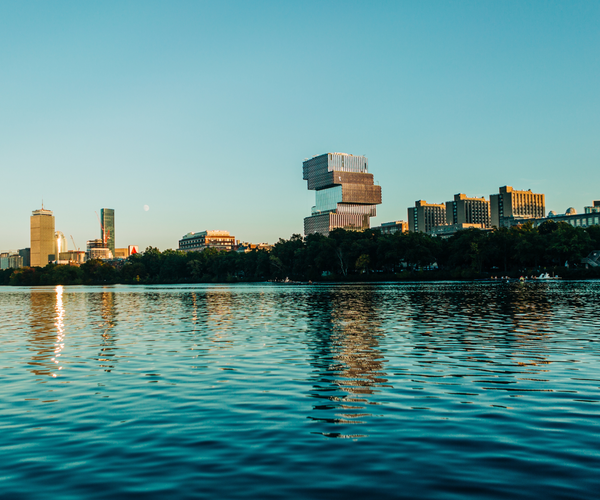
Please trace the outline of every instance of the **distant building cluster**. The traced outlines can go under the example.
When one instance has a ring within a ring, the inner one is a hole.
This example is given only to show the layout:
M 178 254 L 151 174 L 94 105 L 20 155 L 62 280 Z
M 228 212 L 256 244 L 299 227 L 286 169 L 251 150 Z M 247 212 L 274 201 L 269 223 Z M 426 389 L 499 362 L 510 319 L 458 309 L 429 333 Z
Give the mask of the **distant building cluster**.
M 528 191 L 516 190 L 509 186 L 499 187 L 499 193 L 490 195 L 489 200 L 484 197 L 470 197 L 461 193 L 455 195 L 452 201 L 440 203 L 429 203 L 423 200 L 416 201 L 414 207 L 408 207 L 407 221 L 402 220 L 384 223 L 374 228 L 385 234 L 400 232 L 420 232 L 447 238 L 460 230 L 469 229 L 490 230 L 494 227 L 510 227 L 530 221 L 537 226 L 550 218 L 557 221 L 563 221 L 577 227 L 585 227 L 599 224 L 600 201 L 594 201 L 593 206 L 585 207 L 585 214 L 578 214 L 571 208 L 563 215 L 557 215 L 554 211 L 545 216 L 545 195 Z M 368 171 L 368 159 L 364 156 L 356 156 L 344 153 L 326 153 L 303 161 L 303 179 L 307 181 L 307 188 L 316 192 L 316 202 L 310 217 L 304 219 L 304 235 L 316 233 L 327 235 L 334 229 L 360 230 L 370 228 L 370 217 L 376 216 L 376 206 L 381 203 L 381 187 L 374 184 L 373 177 Z
M 545 215 L 545 195 L 526 190 L 516 190 L 509 186 L 502 186 L 496 194 L 491 194 L 488 201 L 485 197 L 469 197 L 462 193 L 454 195 L 453 200 L 440 203 L 430 203 L 419 199 L 407 212 L 407 221 L 399 220 L 384 223 L 374 228 L 384 234 L 420 232 L 444 238 L 466 229 L 490 230 L 494 227 L 510 227 L 530 221 L 535 227 L 548 220 L 561 221 L 576 227 L 587 227 L 600 224 L 600 200 L 584 208 L 584 214 L 579 214 L 571 207 L 563 215 L 552 211 Z M 304 234 L 329 234 L 333 229 L 362 230 L 370 228 L 370 218 L 376 216 L 376 206 L 382 203 L 381 187 L 375 184 L 373 175 L 368 172 L 368 158 L 336 152 L 317 155 L 303 161 L 303 176 L 309 190 L 315 191 L 315 202 L 310 215 L 304 219 Z M 117 249 L 115 234 L 115 210 L 103 207 L 98 217 L 100 226 L 100 238 L 88 240 L 84 251 L 78 248 L 72 236 L 73 249 L 68 249 L 68 241 L 63 232 L 55 230 L 55 219 L 53 213 L 42 205 L 41 209 L 33 211 L 30 220 L 30 247 L 0 253 L 0 269 L 28 267 L 43 267 L 52 262 L 59 264 L 79 265 L 91 259 L 118 262 L 140 251 L 135 244 Z M 273 247 L 266 243 L 242 242 L 225 230 L 207 230 L 187 233 L 179 241 L 178 250 L 185 252 L 200 252 L 207 249 L 230 252 L 250 252 L 254 250 L 269 250 Z
M 16 269 L 24 267 L 43 267 L 50 263 L 73 265 L 79 265 L 91 259 L 97 259 L 109 261 L 119 261 L 139 251 L 137 245 L 130 245 L 124 248 L 115 248 L 115 213 L 113 209 L 102 208 L 100 217 L 101 238 L 87 241 L 87 246 L 85 251 L 76 248 L 75 240 L 71 237 L 75 249 L 69 250 L 68 243 L 63 232 L 55 230 L 55 218 L 53 212 L 43 207 L 41 209 L 33 211 L 30 220 L 30 247 L 18 250 L 0 253 L 0 269 Z
M 578 216 L 573 208 L 568 209 L 565 215 L 558 215 L 552 211 L 545 217 L 545 194 L 534 193 L 530 190 L 524 191 L 515 190 L 510 186 L 499 187 L 499 193 L 490 195 L 489 201 L 484 198 L 470 198 L 463 194 L 456 194 L 453 201 L 440 204 L 431 204 L 421 200 L 415 202 L 415 207 L 408 207 L 409 231 L 422 232 L 436 236 L 447 237 L 455 233 L 459 230 L 471 228 L 486 230 L 496 227 L 510 227 L 530 221 L 535 227 L 549 219 L 566 222 L 574 226 L 586 227 L 600 224 L 598 216 L 592 214 L 600 214 L 600 201 L 594 201 L 593 206 L 585 207 L 585 214 Z

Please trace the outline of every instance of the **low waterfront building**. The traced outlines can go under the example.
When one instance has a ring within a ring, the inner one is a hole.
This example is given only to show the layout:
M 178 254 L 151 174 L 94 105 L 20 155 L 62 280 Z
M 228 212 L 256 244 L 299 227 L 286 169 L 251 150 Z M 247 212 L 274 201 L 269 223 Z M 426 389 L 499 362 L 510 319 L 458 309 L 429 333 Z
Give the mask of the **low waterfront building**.
M 191 232 L 182 237 L 179 241 L 179 250 L 187 252 L 194 251 L 202 251 L 208 248 L 212 248 L 225 251 L 231 251 L 236 245 L 235 237 L 230 235 L 228 231 L 220 230 L 207 230 L 209 231 L 195 232 Z
M 577 211 L 571 206 L 564 214 L 557 214 L 553 210 L 549 213 L 547 218 L 536 219 L 533 223 L 537 227 L 548 220 L 552 220 L 558 222 L 565 222 L 570 224 L 574 227 L 583 227 L 583 228 L 591 226 L 600 225 L 600 210 L 596 211 L 590 210 L 597 207 L 600 209 L 600 204 L 590 207 L 585 207 L 585 213 L 581 214 L 577 214 Z
M 125 259 L 132 255 L 136 253 L 138 253 L 138 246 L 136 245 L 128 245 L 128 247 L 119 248 L 115 248 L 115 253 L 113 254 L 114 258 L 119 259 Z
M 259 244 L 244 242 L 238 242 L 236 247 L 236 251 L 240 253 L 247 253 L 255 250 L 259 250 L 272 251 L 272 245 L 265 243 L 257 243 Z
M 379 226 L 371 228 L 374 230 L 379 230 L 382 234 L 386 234 L 403 233 L 409 231 L 409 222 L 401 220 L 397 221 L 383 223 Z
M 480 224 L 485 228 L 491 227 L 490 220 L 490 202 L 483 197 L 479 198 L 470 198 L 463 194 L 456 194 L 453 201 L 446 202 L 446 222 L 448 225 L 467 224 L 475 225 Z
M 446 204 L 430 204 L 423 200 L 419 200 L 415 202 L 415 207 L 408 207 L 408 216 L 409 232 L 423 232 L 429 234 L 434 227 L 446 225 Z
M 515 190 L 510 186 L 499 187 L 499 194 L 494 194 L 490 196 L 491 225 L 497 227 L 509 227 L 521 224 L 527 221 L 545 217 L 545 195 L 533 193 L 530 189 L 526 191 Z

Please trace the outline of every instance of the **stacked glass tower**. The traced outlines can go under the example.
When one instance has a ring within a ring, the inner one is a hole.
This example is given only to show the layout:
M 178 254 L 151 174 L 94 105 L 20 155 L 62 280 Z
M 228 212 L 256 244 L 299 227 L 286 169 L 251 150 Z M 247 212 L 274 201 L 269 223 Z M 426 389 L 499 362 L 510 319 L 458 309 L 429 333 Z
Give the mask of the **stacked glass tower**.
M 370 228 L 370 217 L 376 216 L 376 205 L 381 203 L 381 187 L 374 185 L 373 175 L 368 173 L 368 159 L 363 156 L 355 156 L 344 153 L 328 153 L 308 159 L 303 162 L 303 179 L 307 181 L 309 190 L 316 190 L 316 204 L 312 209 L 312 215 L 304 219 L 304 229 L 305 235 L 316 233 L 327 235 L 335 228 L 358 230 Z

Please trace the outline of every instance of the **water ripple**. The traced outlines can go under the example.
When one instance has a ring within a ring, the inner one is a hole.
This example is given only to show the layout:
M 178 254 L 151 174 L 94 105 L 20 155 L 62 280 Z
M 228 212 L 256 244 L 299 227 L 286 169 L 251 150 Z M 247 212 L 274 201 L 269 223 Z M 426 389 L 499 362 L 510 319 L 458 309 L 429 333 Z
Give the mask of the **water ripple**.
M 455 498 L 596 498 L 600 485 L 600 421 L 596 414 L 600 400 L 598 307 L 600 282 L 541 283 L 421 283 L 293 286 L 272 284 L 225 285 L 0 288 L 0 375 L 4 392 L 0 404 L 2 490 L 5 498 L 110 498 L 115 497 L 250 498 L 403 498 L 426 497 Z

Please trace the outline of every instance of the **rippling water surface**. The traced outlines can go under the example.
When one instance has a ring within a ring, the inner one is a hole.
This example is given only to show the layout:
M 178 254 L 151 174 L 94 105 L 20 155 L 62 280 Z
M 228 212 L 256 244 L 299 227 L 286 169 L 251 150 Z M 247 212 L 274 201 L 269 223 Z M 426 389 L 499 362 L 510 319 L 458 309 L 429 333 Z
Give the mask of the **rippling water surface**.
M 523 284 L 451 283 L 361 285 L 235 285 L 0 288 L 0 492 L 4 498 L 350 498 L 597 498 L 600 494 L 600 282 L 559 282 Z

